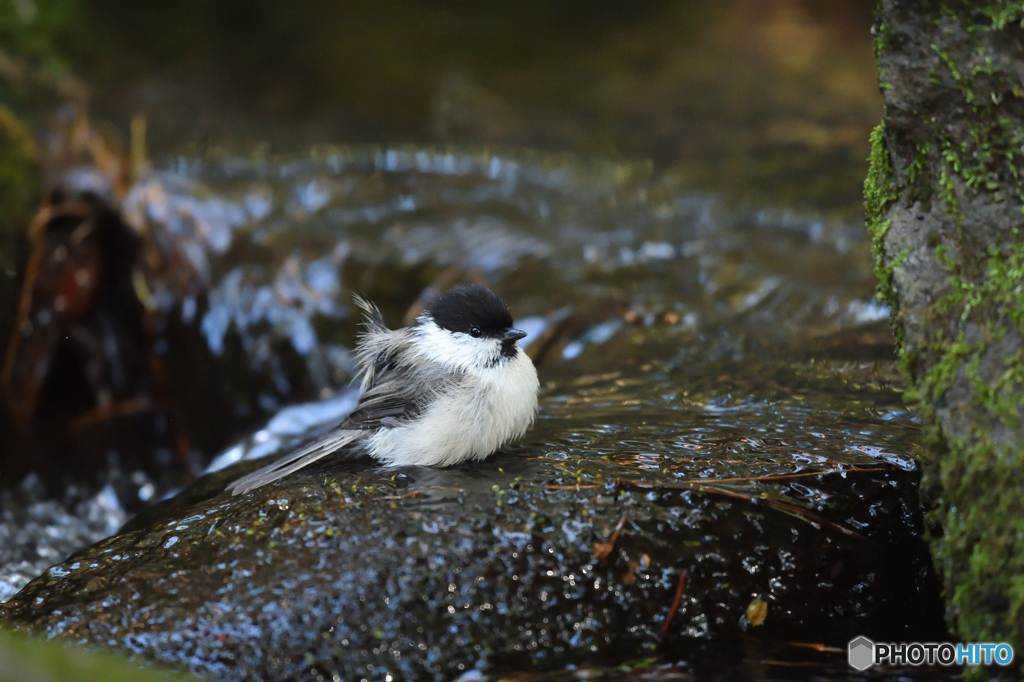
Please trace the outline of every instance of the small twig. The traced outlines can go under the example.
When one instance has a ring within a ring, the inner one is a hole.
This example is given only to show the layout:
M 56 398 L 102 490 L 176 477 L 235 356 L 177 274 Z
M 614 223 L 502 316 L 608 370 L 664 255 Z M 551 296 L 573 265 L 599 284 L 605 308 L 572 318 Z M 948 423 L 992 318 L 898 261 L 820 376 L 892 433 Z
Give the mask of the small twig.
M 678 586 L 665 621 L 660 632 L 660 636 L 663 640 L 667 636 L 670 626 L 675 615 L 679 608 L 686 584 L 687 572 L 682 572 L 679 576 Z
M 689 479 L 667 483 L 652 483 L 640 481 L 632 481 L 628 479 L 619 479 L 616 484 L 631 485 L 640 487 L 663 488 L 684 487 L 692 490 L 692 486 L 727 483 L 753 482 L 775 480 L 783 480 L 802 477 L 821 476 L 839 473 L 874 471 L 874 469 L 864 469 L 852 467 L 819 471 L 748 477 L 739 477 L 715 479 Z M 591 489 L 605 487 L 602 485 L 592 484 L 590 485 L 549 485 L 544 488 L 549 491 L 560 490 L 566 490 Z
M 769 506 L 778 510 L 796 517 L 809 523 L 825 525 L 852 537 L 865 538 L 862 534 L 855 531 L 842 525 L 825 519 L 801 508 L 781 502 L 777 500 L 765 499 L 764 502 Z

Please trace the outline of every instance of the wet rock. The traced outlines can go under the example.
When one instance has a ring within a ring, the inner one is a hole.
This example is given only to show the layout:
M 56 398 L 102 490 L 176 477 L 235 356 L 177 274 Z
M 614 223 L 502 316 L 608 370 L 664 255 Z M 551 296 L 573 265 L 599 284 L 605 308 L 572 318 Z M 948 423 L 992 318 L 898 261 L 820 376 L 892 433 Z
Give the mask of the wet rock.
M 898 639 L 935 638 L 939 604 L 921 542 L 914 462 L 918 430 L 891 387 L 891 370 L 869 364 L 831 363 L 752 368 L 725 362 L 691 365 L 673 356 L 643 368 L 607 364 L 603 373 L 555 373 L 542 401 L 540 422 L 523 444 L 476 465 L 444 469 L 380 469 L 372 461 L 338 459 L 238 498 L 226 495 L 222 487 L 240 473 L 238 466 L 207 476 L 180 496 L 139 515 L 121 533 L 57 565 L 5 605 L 1 619 L 10 626 L 38 628 L 50 636 L 113 643 L 148 659 L 179 662 L 222 679 L 323 677 L 448 679 L 462 671 L 558 670 L 570 665 L 612 665 L 636 659 L 684 660 L 696 670 L 757 658 L 759 652 L 846 669 L 841 655 L 830 658 L 779 642 L 818 642 L 840 647 L 857 632 Z M 768 604 L 766 625 L 751 629 L 747 609 L 755 597 Z M 887 413 L 887 429 L 873 427 Z
M 115 533 L 126 520 L 127 516 L 112 488 L 108 486 L 92 497 L 76 501 L 75 496 L 81 497 L 81 492 L 73 489 L 66 491 L 65 500 L 48 499 L 45 488 L 38 477 L 30 474 L 16 490 L 0 492 L 0 602 L 4 602 L 48 567 L 64 559 L 73 552 Z

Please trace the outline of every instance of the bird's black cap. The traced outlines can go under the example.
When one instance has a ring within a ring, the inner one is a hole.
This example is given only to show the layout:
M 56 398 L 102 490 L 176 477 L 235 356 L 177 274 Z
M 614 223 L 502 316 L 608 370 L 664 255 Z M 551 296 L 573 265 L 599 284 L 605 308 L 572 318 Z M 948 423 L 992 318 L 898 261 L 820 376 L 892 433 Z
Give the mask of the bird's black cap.
M 439 296 L 428 306 L 427 311 L 437 325 L 449 331 L 470 334 L 474 327 L 479 329 L 482 336 L 501 337 L 513 326 L 513 319 L 506 303 L 497 295 L 485 287 L 474 284 L 468 284 L 453 289 Z

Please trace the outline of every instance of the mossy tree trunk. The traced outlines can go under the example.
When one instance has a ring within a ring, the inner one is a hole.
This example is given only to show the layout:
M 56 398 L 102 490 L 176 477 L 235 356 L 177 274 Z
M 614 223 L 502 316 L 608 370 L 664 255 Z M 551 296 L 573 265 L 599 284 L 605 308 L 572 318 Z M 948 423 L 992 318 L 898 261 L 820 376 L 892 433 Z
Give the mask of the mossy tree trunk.
M 873 29 L 886 118 L 874 134 L 870 173 L 865 185 L 867 218 L 874 242 L 880 296 L 891 304 L 901 363 L 909 379 L 908 397 L 920 406 L 931 454 L 924 464 L 926 485 L 937 493 L 938 508 L 932 513 L 934 559 L 943 576 L 950 620 L 964 641 L 1011 641 L 1020 653 L 1024 648 L 1024 284 L 1024 2 L 975 2 L 944 0 L 881 0 Z

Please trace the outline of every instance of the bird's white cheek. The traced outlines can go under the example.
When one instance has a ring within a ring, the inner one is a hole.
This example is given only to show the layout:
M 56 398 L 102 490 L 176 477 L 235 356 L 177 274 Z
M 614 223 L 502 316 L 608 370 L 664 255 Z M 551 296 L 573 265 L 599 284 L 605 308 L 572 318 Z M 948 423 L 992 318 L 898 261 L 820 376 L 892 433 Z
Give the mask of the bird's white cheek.
M 476 339 L 461 333 L 454 333 L 441 329 L 435 325 L 424 325 L 419 329 L 420 341 L 419 347 L 422 354 L 428 359 L 452 369 L 470 370 L 491 365 L 500 355 L 500 341 L 493 339 Z

